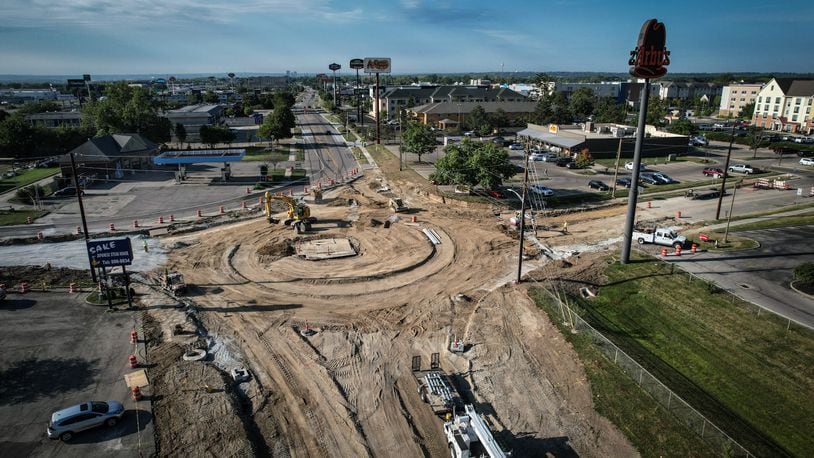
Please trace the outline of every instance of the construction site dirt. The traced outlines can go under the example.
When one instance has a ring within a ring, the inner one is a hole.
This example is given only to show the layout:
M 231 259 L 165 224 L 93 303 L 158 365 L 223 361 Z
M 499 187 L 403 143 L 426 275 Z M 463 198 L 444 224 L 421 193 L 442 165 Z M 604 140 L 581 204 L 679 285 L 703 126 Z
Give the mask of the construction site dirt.
M 513 284 L 517 271 L 517 240 L 508 235 L 488 207 L 457 207 L 401 182 L 386 183 L 408 203 L 411 213 L 395 213 L 388 207 L 388 198 L 372 190 L 383 184 L 372 175 L 326 192 L 320 204 L 307 200 L 315 220 L 309 233 L 297 234 L 289 227 L 260 218 L 163 239 L 169 253 L 167 268 L 181 273 L 191 286 L 187 311 L 146 305 L 158 335 L 169 336 L 175 324 L 205 329 L 206 341 L 184 340 L 158 343 L 151 352 L 175 362 L 159 362 L 151 369 L 155 395 L 160 399 L 155 408 L 161 455 L 213 455 L 215 441 L 227 440 L 232 449 L 220 449 L 225 456 L 244 456 L 244 452 L 262 456 L 450 456 L 441 420 L 421 399 L 410 362 L 415 355 L 428 362 L 432 353 L 440 353 L 440 367 L 461 383 L 504 447 L 517 456 L 631 456 L 638 454 L 619 430 L 595 412 L 586 376 L 575 352 L 545 315 L 526 294 L 526 284 Z M 211 419 L 199 410 L 208 409 L 228 418 L 233 428 L 216 427 L 210 435 L 211 422 L 163 420 L 161 403 L 172 409 L 193 409 L 189 414 Z M 342 240 L 343 257 L 299 257 L 301 243 L 314 240 Z M 195 345 L 209 350 L 215 363 L 180 363 L 183 352 Z M 231 366 L 246 365 L 253 378 L 233 388 L 226 374 Z M 605 222 L 590 229 L 591 240 L 619 232 Z M 551 233 L 561 244 L 578 245 L 589 230 L 584 235 Z M 463 354 L 447 351 L 452 336 L 465 342 Z M 530 258 L 526 270 L 562 262 Z M 584 214 L 569 219 L 570 227 L 597 216 Z M 606 208 L 600 216 L 615 216 L 624 210 Z M 183 433 L 167 429 L 200 430 L 183 440 Z M 432 243 L 423 229 L 432 229 L 439 243 Z M 547 251 L 532 246 L 531 254 Z M 201 391 L 203 384 L 218 389 Z

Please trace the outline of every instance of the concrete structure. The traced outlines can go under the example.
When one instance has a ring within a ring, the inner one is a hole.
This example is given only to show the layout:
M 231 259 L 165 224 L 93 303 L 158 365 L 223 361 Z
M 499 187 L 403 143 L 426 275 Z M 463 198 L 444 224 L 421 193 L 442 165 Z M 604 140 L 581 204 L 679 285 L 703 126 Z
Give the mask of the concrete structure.
M 789 78 L 774 78 L 765 85 L 758 94 L 752 122 L 757 127 L 769 130 L 810 134 L 814 129 L 812 121 L 812 111 L 814 104 L 814 80 L 797 80 Z
M 454 104 L 472 102 L 522 102 L 528 99 L 522 95 L 507 88 L 489 88 L 470 86 L 456 86 L 405 86 L 380 89 L 379 109 L 382 114 L 383 119 L 395 117 L 399 110 L 430 104 L 445 102 Z M 370 98 L 375 102 L 375 86 L 371 91 Z M 457 109 L 450 112 L 457 113 Z
M 760 83 L 755 83 L 751 84 L 733 84 L 723 87 L 721 97 L 721 101 L 719 109 L 719 116 L 726 117 L 739 117 L 743 106 L 756 101 L 757 95 L 764 85 Z
M 219 125 L 223 123 L 225 110 L 221 105 L 208 105 L 200 104 L 198 105 L 191 105 L 175 110 L 170 110 L 164 114 L 171 121 L 173 128 L 173 141 L 179 141 L 175 135 L 174 129 L 176 124 L 180 123 L 186 128 L 186 142 L 200 142 L 200 127 L 206 125 Z
M 143 137 L 139 134 L 115 134 L 90 139 L 70 152 L 75 155 L 78 175 L 85 181 L 115 178 L 120 179 L 126 174 L 133 174 L 137 170 L 151 169 L 152 159 L 158 152 L 158 145 Z M 58 162 L 62 173 L 62 177 L 69 178 L 73 176 L 70 158 L 67 154 L 59 157 Z
M 716 84 L 712 83 L 681 83 L 665 81 L 663 82 L 655 83 L 658 87 L 658 91 L 656 92 L 661 100 L 672 99 L 699 100 L 705 95 L 710 101 L 722 94 L 722 88 Z
M 57 128 L 61 127 L 74 128 L 80 127 L 81 123 L 81 113 L 74 111 L 69 112 L 52 112 L 38 113 L 27 116 L 26 118 L 32 126 L 40 126 L 48 128 Z
M 499 109 L 504 111 L 508 120 L 525 119 L 534 112 L 537 106 L 537 102 L 531 101 L 514 101 L 510 102 L 498 101 L 491 101 L 487 102 L 438 102 L 419 106 L 408 110 L 409 116 L 424 124 L 443 129 L 458 127 L 461 123 L 465 123 L 468 116 L 479 105 L 488 114 L 496 113 Z
M 587 148 L 594 158 L 615 158 L 621 141 L 621 157 L 628 158 L 633 157 L 636 127 L 616 124 L 600 124 L 584 123 L 579 125 L 561 126 L 556 125 L 542 126 L 529 123 L 527 128 L 517 133 L 517 137 L 520 142 L 527 142 L 545 149 L 558 152 L 562 155 L 574 155 Z M 645 133 L 645 138 L 642 150 L 642 157 L 662 157 L 671 154 L 681 154 L 687 152 L 688 137 L 657 130 L 654 126 L 647 125 Z

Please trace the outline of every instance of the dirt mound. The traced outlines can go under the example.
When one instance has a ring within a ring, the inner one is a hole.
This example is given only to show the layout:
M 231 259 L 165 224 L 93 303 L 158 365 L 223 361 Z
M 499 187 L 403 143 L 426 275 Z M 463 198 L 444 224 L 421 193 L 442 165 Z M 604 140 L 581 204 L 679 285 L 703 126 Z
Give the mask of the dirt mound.
M 91 283 L 90 273 L 86 270 L 78 270 L 67 268 L 51 268 L 47 265 L 45 266 L 30 266 L 8 267 L 0 268 L 0 284 L 4 284 L 8 287 L 12 287 L 22 282 L 28 282 L 31 288 L 36 289 L 42 288 L 44 284 L 48 288 L 59 286 L 63 286 L 67 287 L 70 283 Z
M 260 247 L 256 252 L 263 262 L 272 262 L 281 259 L 285 257 L 294 255 L 295 251 L 292 240 L 286 239 L 284 240 L 274 241 Z

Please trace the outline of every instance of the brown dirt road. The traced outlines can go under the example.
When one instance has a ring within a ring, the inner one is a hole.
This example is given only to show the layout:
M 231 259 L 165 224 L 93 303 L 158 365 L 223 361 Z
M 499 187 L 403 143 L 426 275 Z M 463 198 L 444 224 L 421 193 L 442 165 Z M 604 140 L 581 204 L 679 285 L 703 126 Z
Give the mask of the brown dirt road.
M 499 437 L 518 456 L 566 455 L 574 452 L 581 456 L 636 456 L 623 434 L 594 411 L 586 377 L 575 353 L 525 293 L 524 286 L 503 285 L 512 278 L 517 258 L 516 243 L 503 233 L 489 211 L 440 203 L 401 183 L 391 183 L 416 211 L 385 227 L 379 223 L 393 217 L 385 197 L 370 190 L 377 184 L 371 176 L 327 193 L 322 205 L 309 204 L 318 220 L 312 233 L 297 237 L 290 228 L 258 219 L 167 239 L 170 268 L 180 271 L 195 288 L 192 299 L 209 331 L 234 337 L 261 387 L 264 398 L 255 402 L 254 419 L 268 446 L 267 454 L 275 456 L 449 456 L 441 422 L 419 398 L 410 365 L 412 355 L 421 355 L 426 365 L 431 353 L 441 353 L 441 368 L 461 376 Z M 348 237 L 359 253 L 347 258 L 310 261 L 291 255 L 299 240 L 318 237 Z M 446 352 L 448 337 L 463 336 L 470 349 L 461 355 Z M 434 228 L 442 242 L 433 246 L 420 229 Z M 306 322 L 319 333 L 307 339 L 298 332 Z M 570 243 L 582 238 L 579 233 L 563 237 Z M 462 292 L 472 300 L 455 300 Z M 581 227 L 575 218 L 568 229 Z M 352 198 L 358 205 L 345 205 Z

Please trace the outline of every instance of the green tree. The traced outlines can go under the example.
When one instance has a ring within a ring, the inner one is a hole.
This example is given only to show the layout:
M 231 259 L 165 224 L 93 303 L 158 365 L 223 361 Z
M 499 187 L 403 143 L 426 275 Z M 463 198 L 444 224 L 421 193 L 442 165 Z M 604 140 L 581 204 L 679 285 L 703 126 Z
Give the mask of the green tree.
M 450 145 L 445 148 L 446 155 L 438 160 L 436 164 L 436 171 L 429 177 L 440 184 L 456 184 L 473 186 L 480 185 L 488 189 L 493 189 L 501 185 L 503 181 L 514 175 L 515 170 L 509 159 L 508 152 L 490 142 L 476 142 L 465 138 L 461 143 Z
M 179 123 L 176 123 L 174 128 L 175 134 L 176 137 L 181 145 L 186 142 L 187 136 L 187 132 L 185 127 L 182 123 L 178 122 Z
M 592 114 L 593 114 L 596 103 L 596 97 L 590 88 L 580 88 L 573 92 L 570 98 L 569 107 L 574 116 L 578 120 L 583 120 Z
M 684 118 L 672 122 L 667 130 L 672 133 L 689 136 L 696 135 L 699 131 L 698 127 L 689 120 Z
M 61 111 L 61 107 L 59 103 L 52 101 L 36 101 L 38 102 L 26 103 L 16 111 L 19 113 L 28 115 L 38 113 Z
M 37 143 L 37 129 L 31 126 L 23 114 L 16 113 L 3 120 L 0 124 L 0 156 L 22 158 L 31 156 L 35 151 Z
M 756 103 L 753 101 L 742 106 L 740 113 L 740 118 L 748 120 L 752 119 L 754 112 Z
M 434 132 L 426 125 L 416 122 L 410 122 L 403 134 L 402 138 L 407 151 L 417 155 L 420 164 L 422 155 L 432 152 L 436 146 L 436 140 Z
M 794 281 L 806 286 L 810 287 L 814 286 L 814 262 L 804 262 L 794 268 L 793 275 Z
M 219 98 L 217 94 L 210 90 L 207 90 L 203 96 L 203 101 L 206 103 L 213 104 L 217 104 L 219 100 Z
M 616 103 L 614 99 L 607 97 L 601 97 L 598 102 L 595 113 L 594 121 L 598 123 L 624 123 L 626 120 L 626 111 L 623 104 Z
M 292 112 L 290 108 L 281 105 L 275 108 L 273 112 L 268 116 L 266 116 L 263 123 L 258 130 L 258 135 L 262 138 L 279 140 L 284 138 L 288 138 L 292 137 L 291 130 L 295 124 L 295 120 Z
M 664 123 L 664 119 L 667 113 L 667 105 L 666 101 L 662 101 L 658 96 L 651 96 L 648 102 L 648 106 L 646 120 L 647 124 L 658 126 L 662 126 Z
M 141 133 L 151 140 L 157 142 L 163 142 L 168 132 L 165 123 L 159 120 L 158 112 L 159 106 L 158 102 L 154 101 L 146 88 L 128 86 L 126 82 L 121 81 L 106 86 L 104 91 L 105 97 L 97 101 L 90 102 L 83 111 L 83 124 L 94 127 L 97 136 L 118 133 Z
M 481 135 L 488 135 L 492 129 L 488 119 L 487 113 L 483 107 L 477 104 L 470 112 L 466 119 L 466 123 L 469 128 L 476 131 Z
M 496 129 L 509 126 L 510 124 L 509 118 L 507 114 L 502 108 L 498 108 L 496 111 L 489 116 L 490 124 Z
M 200 127 L 200 134 L 201 142 L 207 144 L 213 149 L 214 145 L 220 143 L 231 143 L 235 138 L 234 134 L 226 127 L 211 126 L 205 125 Z
M 578 168 L 584 168 L 590 166 L 594 162 L 593 158 L 588 148 L 583 148 L 577 156 L 575 162 Z

